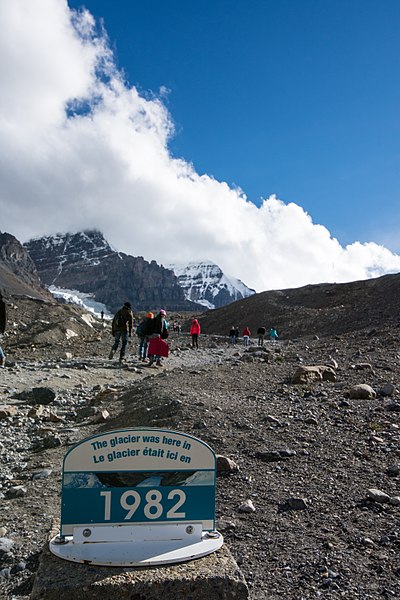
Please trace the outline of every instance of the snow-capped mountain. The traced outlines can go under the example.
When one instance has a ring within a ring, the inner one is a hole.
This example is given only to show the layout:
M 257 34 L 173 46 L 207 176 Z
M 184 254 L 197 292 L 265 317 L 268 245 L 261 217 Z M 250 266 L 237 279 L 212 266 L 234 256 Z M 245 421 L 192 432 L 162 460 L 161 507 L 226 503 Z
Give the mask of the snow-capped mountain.
M 241 281 L 223 273 L 219 266 L 211 261 L 202 261 L 200 262 L 191 262 L 187 264 L 178 264 L 168 265 L 166 268 L 173 270 L 178 279 L 180 285 L 183 289 L 187 300 L 201 304 L 208 308 L 218 308 L 240 299 L 245 298 L 255 293 L 255 290 L 249 288 Z
M 59 234 L 31 240 L 24 245 L 35 264 L 41 279 L 58 296 L 75 296 L 89 298 L 96 303 L 104 305 L 111 313 L 121 306 L 123 302 L 130 301 L 134 309 L 141 311 L 165 309 L 183 311 L 197 311 L 202 307 L 186 300 L 185 295 L 174 273 L 153 261 L 149 262 L 142 257 L 135 257 L 113 250 L 104 237 L 102 233 L 96 230 L 88 230 L 83 232 Z

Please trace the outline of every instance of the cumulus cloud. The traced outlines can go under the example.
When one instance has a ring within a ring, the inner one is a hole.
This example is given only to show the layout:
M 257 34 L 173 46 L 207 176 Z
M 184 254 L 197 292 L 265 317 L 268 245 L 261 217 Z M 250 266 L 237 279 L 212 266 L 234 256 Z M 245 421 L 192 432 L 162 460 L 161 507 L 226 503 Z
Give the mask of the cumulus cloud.
M 8 231 L 24 241 L 32 237 L 64 231 L 74 232 L 86 228 L 98 228 L 116 249 L 164 264 L 210 258 L 226 271 L 258 290 L 289 287 L 324 281 L 347 281 L 400 271 L 400 257 L 378 244 L 357 242 L 343 248 L 324 226 L 314 224 L 311 217 L 298 205 L 285 203 L 273 196 L 266 198 L 259 208 L 247 200 L 245 193 L 207 175 L 199 175 L 191 164 L 171 156 L 167 145 L 173 132 L 173 121 L 162 101 L 166 88 L 161 89 L 159 97 L 150 99 L 141 96 L 136 88 L 128 86 L 115 66 L 105 33 L 100 30 L 89 12 L 71 12 L 65 0 L 3 0 L 0 4 L 0 74 L 2 85 L 0 100 L 0 229 Z

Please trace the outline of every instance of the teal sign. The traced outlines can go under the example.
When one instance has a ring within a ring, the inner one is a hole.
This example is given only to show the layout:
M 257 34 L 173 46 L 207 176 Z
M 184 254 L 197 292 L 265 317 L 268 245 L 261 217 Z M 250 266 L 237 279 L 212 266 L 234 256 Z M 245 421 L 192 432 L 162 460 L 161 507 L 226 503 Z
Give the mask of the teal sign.
M 149 428 L 132 428 L 109 432 L 86 439 L 72 448 L 65 456 L 63 466 L 62 508 L 61 515 L 61 535 L 72 535 L 74 527 L 110 525 L 201 522 L 204 531 L 215 530 L 215 479 L 216 463 L 215 454 L 209 446 L 200 440 L 189 435 L 173 431 Z

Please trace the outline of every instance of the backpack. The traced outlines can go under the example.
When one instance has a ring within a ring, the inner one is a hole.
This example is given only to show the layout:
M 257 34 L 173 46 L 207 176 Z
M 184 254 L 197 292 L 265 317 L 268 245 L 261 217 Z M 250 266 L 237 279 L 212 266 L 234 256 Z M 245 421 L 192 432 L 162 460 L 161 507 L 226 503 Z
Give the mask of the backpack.
M 113 321 L 113 325 L 112 323 L 113 328 L 122 329 L 125 327 L 126 321 L 126 320 L 123 315 L 121 310 L 119 310 L 115 315 Z
M 138 326 L 136 330 L 136 333 L 139 337 L 143 337 L 147 334 L 145 334 L 146 325 L 146 321 L 142 321 Z

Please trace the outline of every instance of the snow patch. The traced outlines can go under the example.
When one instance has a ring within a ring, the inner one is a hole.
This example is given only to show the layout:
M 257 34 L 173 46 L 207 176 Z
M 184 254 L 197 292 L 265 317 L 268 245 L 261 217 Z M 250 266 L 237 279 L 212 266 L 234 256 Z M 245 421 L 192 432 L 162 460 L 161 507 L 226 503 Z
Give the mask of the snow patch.
M 70 304 L 75 304 L 86 309 L 91 313 L 100 318 L 102 310 L 104 313 L 104 318 L 111 319 L 113 315 L 109 313 L 107 307 L 103 304 L 98 302 L 93 299 L 93 294 L 80 292 L 81 291 L 59 288 L 53 285 L 48 288 L 56 299 L 58 299 Z

